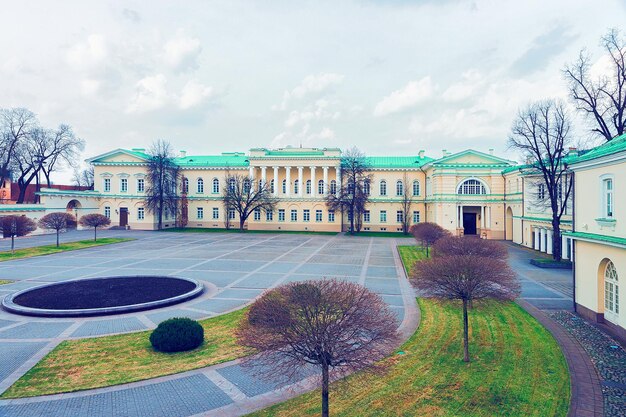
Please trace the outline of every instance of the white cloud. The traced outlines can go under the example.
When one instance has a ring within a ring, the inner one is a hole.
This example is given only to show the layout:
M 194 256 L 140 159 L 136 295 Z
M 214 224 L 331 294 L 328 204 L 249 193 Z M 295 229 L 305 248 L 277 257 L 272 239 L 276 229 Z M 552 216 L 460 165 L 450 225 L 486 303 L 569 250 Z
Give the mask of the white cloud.
M 185 34 L 184 30 L 179 30 L 174 38 L 165 43 L 164 48 L 164 59 L 166 64 L 175 71 L 180 72 L 185 70 L 198 68 L 198 58 L 202 49 L 200 41 L 198 38 L 191 37 Z
M 330 145 L 336 137 L 335 131 L 328 127 L 324 127 L 319 131 L 315 132 L 311 132 L 311 127 L 309 124 L 305 124 L 299 132 L 285 131 L 275 136 L 270 145 L 273 148 L 278 148 L 290 146 L 317 147 Z
M 146 77 L 138 81 L 135 87 L 135 94 L 126 110 L 129 113 L 143 113 L 159 109 L 166 105 L 170 98 L 167 92 L 167 78 L 162 74 L 155 75 Z
M 181 92 L 178 102 L 179 107 L 184 110 L 197 106 L 214 95 L 214 89 L 211 87 L 192 80 L 191 80 L 186 83 Z
M 333 73 L 321 73 L 316 75 L 309 75 L 304 78 L 300 84 L 290 91 L 285 91 L 283 94 L 283 99 L 280 105 L 273 106 L 272 110 L 286 110 L 287 107 L 292 99 L 302 99 L 313 94 L 319 94 L 324 92 L 334 85 L 340 84 L 344 80 L 344 75 Z
M 88 96 L 93 96 L 97 94 L 100 88 L 101 84 L 99 80 L 87 78 L 88 79 L 85 79 L 81 80 L 80 85 L 81 91 L 83 95 Z
M 375 107 L 374 112 L 374 116 L 384 116 L 398 112 L 414 106 L 419 103 L 431 97 L 436 87 L 432 83 L 430 76 L 426 76 L 418 81 L 410 81 L 404 88 L 395 91 L 380 101 Z
M 452 84 L 443 92 L 442 97 L 445 102 L 457 102 L 465 100 L 473 96 L 478 88 L 480 88 L 483 84 L 483 79 L 480 73 L 474 70 L 469 70 L 463 74 L 462 81 Z
M 105 61 L 108 55 L 108 49 L 104 36 L 99 34 L 90 34 L 86 40 L 78 43 L 69 48 L 66 54 L 66 60 L 72 69 L 77 70 L 88 70 L 100 65 Z
M 341 114 L 339 111 L 330 111 L 326 109 L 329 105 L 327 100 L 320 99 L 312 106 L 308 106 L 306 109 L 301 111 L 297 110 L 292 110 L 285 122 L 285 127 L 289 128 L 303 122 L 306 123 L 317 120 L 336 120 L 340 118 Z

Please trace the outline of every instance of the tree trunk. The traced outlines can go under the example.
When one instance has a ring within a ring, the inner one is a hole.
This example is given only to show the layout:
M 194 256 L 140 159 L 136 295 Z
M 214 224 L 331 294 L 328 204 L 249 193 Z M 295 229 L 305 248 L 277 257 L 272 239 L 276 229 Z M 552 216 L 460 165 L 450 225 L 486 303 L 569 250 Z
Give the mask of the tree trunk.
M 329 417 L 329 369 L 327 364 L 322 364 L 322 417 Z
M 350 234 L 354 234 L 354 208 L 352 205 L 350 208 Z
M 11 253 L 14 254 L 14 241 L 15 235 L 12 234 L 11 237 Z
M 463 329 L 464 333 L 463 337 L 464 345 L 464 362 L 470 362 L 469 349 L 469 337 L 468 314 L 468 300 L 463 298 Z
M 97 227 L 94 227 L 94 242 L 98 241 L 97 240 Z
M 59 239 L 60 229 L 57 229 L 56 232 L 56 246 L 58 249 L 59 245 Z
M 552 240 L 552 248 L 553 254 L 552 252 L 553 259 L 557 261 L 561 261 L 562 257 L 561 239 L 560 222 L 558 218 L 553 217 L 552 222 L 553 229 Z
M 239 226 L 240 231 L 244 231 L 244 226 L 246 219 L 244 216 L 240 215 Z

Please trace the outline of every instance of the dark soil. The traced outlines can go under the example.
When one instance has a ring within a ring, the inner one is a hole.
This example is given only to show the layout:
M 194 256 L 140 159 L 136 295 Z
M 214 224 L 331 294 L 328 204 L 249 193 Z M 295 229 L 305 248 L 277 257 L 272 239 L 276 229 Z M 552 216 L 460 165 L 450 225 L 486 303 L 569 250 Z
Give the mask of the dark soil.
M 192 291 L 195 287 L 194 283 L 185 280 L 169 277 L 135 276 L 137 277 L 116 277 L 84 280 L 57 284 L 43 288 L 35 289 L 20 295 L 14 299 L 14 303 L 26 307 L 57 310 L 65 310 L 101 308 L 132 305 L 170 298 Z

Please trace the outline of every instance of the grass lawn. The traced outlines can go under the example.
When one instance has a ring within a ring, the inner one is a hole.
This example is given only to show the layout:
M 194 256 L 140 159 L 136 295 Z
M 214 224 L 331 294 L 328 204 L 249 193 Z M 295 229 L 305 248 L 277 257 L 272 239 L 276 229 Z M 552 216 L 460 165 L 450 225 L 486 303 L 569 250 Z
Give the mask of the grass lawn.
M 135 240 L 130 238 L 100 238 L 96 241 L 90 240 L 84 240 L 65 243 L 61 243 L 57 249 L 56 244 L 20 249 L 16 249 L 13 254 L 9 251 L 0 252 L 0 262 L 17 259 L 51 254 L 68 251 L 76 250 L 110 244 L 125 242 Z
M 547 330 L 515 303 L 478 302 L 470 314 L 470 352 L 473 360 L 469 364 L 463 363 L 461 312 L 460 303 L 419 299 L 423 319 L 417 331 L 399 350 L 405 354 L 396 354 L 384 361 L 390 366 L 384 376 L 358 373 L 330 386 L 330 412 L 332 416 L 512 416 L 566 416 L 568 409 L 570 390 L 566 362 L 556 342 Z M 321 413 L 320 391 L 318 390 L 252 414 L 256 417 L 317 416 Z
M 13 282 L 14 281 L 6 280 L 0 280 L 0 285 L 3 285 L 8 284 Z
M 418 261 L 426 258 L 426 251 L 423 247 L 412 245 L 405 245 L 401 246 L 397 246 L 399 254 L 401 258 L 408 277 L 414 264 Z
M 337 235 L 337 232 L 313 231 L 301 231 L 279 230 L 247 230 L 241 231 L 237 228 L 228 229 L 220 228 L 199 228 L 188 227 L 184 228 L 171 228 L 160 230 L 166 232 L 195 233 L 259 233 L 272 234 L 276 233 L 287 234 L 303 234 L 326 235 Z
M 246 309 L 242 309 L 234 312 L 201 321 L 205 331 L 205 343 L 194 351 L 175 353 L 161 353 L 153 350 L 149 341 L 150 331 L 76 340 L 69 340 L 61 343 L 8 389 L 1 398 L 16 398 L 75 391 L 127 383 L 190 370 L 236 359 L 250 353 L 247 349 L 236 344 L 234 332 Z

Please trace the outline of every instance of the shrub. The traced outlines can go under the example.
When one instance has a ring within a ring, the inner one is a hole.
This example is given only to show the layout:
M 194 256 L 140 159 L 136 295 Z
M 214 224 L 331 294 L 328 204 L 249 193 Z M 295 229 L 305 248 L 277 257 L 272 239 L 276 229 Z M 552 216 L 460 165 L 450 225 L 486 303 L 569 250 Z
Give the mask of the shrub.
M 150 336 L 150 340 L 151 344 L 155 350 L 163 352 L 178 352 L 191 350 L 196 348 L 202 344 L 204 339 L 204 329 L 197 321 L 187 318 L 171 318 L 160 323 Z

